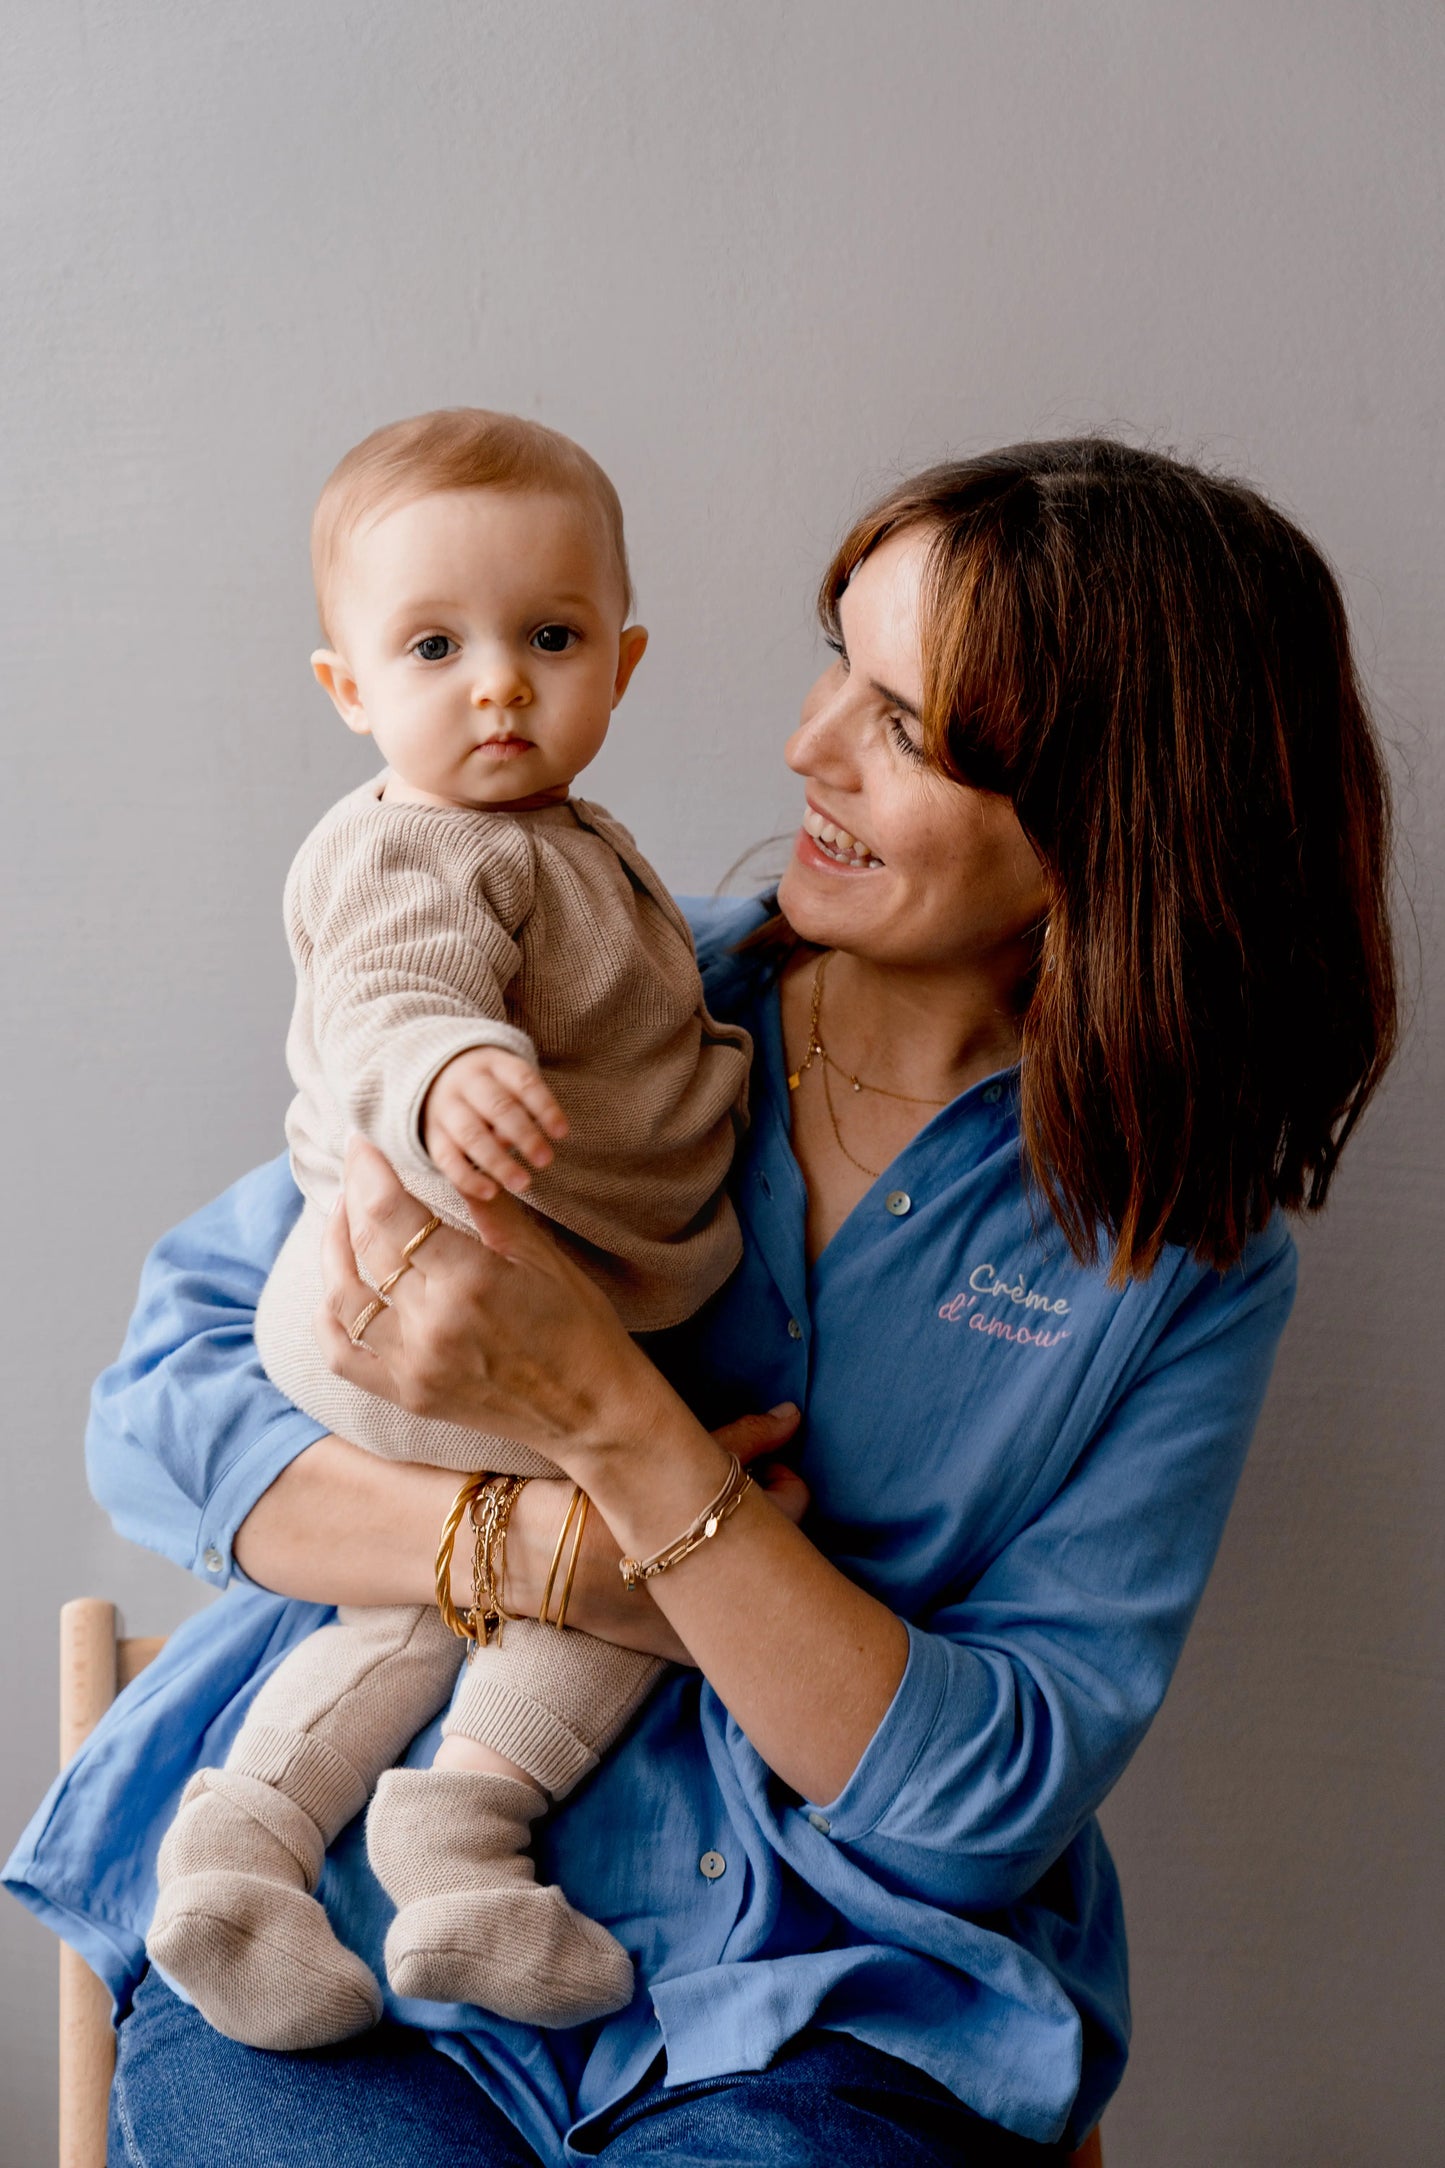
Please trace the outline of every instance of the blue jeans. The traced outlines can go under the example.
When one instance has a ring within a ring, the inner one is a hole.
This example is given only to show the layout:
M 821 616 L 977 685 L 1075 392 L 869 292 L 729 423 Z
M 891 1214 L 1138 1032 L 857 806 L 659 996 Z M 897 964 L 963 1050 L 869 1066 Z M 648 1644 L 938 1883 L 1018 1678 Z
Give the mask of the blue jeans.
M 143 1981 L 119 2034 L 106 2168 L 432 2168 L 544 2168 L 538 2157 L 472 2079 L 417 2032 L 390 2024 L 332 2049 L 280 2055 L 246 2048 L 215 2032 L 152 1972 Z M 1028 2143 L 978 2118 L 942 2087 L 905 2063 L 840 2034 L 814 2030 L 788 2045 L 770 2067 L 666 2090 L 658 2076 L 614 2110 L 587 2148 L 611 2168 L 657 2160 L 673 2168 L 1041 2168 L 1066 2160 L 1062 2150 Z M 567 2158 L 560 2146 L 550 2168 Z

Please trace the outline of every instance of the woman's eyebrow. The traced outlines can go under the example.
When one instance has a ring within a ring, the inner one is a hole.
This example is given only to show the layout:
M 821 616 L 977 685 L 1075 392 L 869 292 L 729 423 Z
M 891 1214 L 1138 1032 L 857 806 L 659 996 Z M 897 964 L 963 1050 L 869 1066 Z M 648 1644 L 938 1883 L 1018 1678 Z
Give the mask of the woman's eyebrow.
M 870 686 L 886 703 L 896 706 L 912 719 L 921 722 L 921 711 L 911 701 L 884 685 L 874 677 L 869 679 Z

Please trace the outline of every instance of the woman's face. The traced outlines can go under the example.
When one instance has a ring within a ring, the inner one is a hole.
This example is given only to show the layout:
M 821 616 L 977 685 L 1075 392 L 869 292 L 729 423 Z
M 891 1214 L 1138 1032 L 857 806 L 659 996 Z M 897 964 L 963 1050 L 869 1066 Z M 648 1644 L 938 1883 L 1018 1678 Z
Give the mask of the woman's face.
M 842 651 L 810 689 L 784 757 L 806 785 L 807 810 L 777 900 L 803 939 L 905 969 L 996 971 L 1005 987 L 1023 977 L 1034 957 L 1033 931 L 1047 908 L 1041 867 L 1008 800 L 953 781 L 926 762 L 922 750 L 921 599 L 930 535 L 919 527 L 889 537 L 857 567 L 839 603 Z

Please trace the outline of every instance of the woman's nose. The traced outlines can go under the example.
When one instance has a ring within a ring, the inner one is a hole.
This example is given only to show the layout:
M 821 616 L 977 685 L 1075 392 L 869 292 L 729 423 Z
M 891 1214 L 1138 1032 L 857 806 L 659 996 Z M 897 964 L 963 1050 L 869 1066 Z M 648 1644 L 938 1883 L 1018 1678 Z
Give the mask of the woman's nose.
M 804 698 L 799 724 L 784 748 L 784 758 L 793 772 L 844 785 L 853 777 L 852 737 L 846 713 L 846 688 L 833 685 L 833 671 L 824 672 Z

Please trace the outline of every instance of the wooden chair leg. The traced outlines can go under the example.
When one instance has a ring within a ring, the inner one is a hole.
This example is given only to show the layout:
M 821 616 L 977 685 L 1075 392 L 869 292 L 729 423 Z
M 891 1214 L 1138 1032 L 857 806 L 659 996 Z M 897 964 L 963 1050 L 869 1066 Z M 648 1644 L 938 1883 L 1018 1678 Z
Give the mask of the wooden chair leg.
M 75 1950 L 63 1944 L 60 1955 L 60 2168 L 104 2168 L 109 2092 L 115 2067 L 110 1994 Z M 117 1682 L 115 1606 L 98 1599 L 82 1599 L 66 1604 L 61 1611 L 61 1761 L 68 1762 L 115 1697 Z
M 109 2094 L 114 2072 L 115 2055 L 110 1993 L 75 1949 L 62 1945 L 60 1960 L 60 2168 L 105 2168 Z

